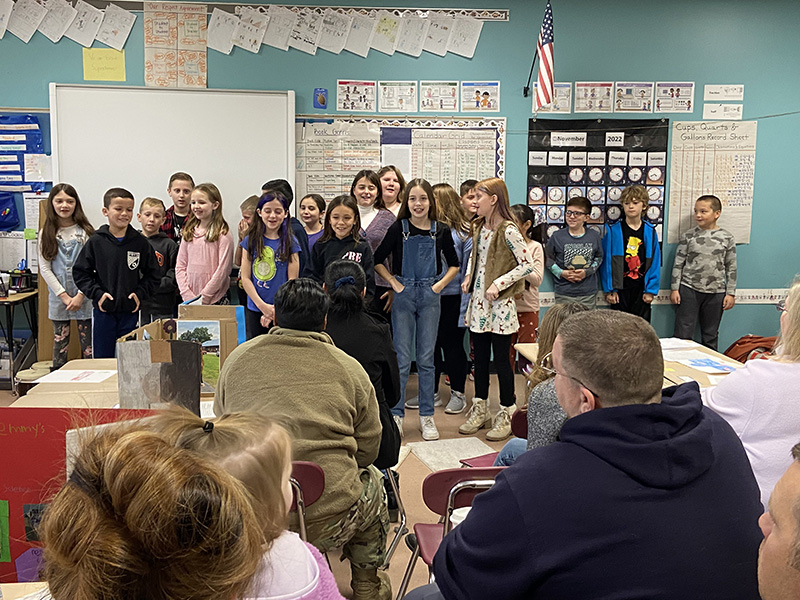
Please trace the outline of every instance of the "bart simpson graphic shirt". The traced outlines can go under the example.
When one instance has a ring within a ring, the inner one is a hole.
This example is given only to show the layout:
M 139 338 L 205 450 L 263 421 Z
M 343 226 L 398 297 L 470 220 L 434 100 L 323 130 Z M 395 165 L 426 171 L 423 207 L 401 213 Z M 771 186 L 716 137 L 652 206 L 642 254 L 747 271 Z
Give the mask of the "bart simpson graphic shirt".
M 624 260 L 625 265 L 624 270 L 623 281 L 624 289 L 637 288 L 643 288 L 645 272 L 644 265 L 646 256 L 644 242 L 644 224 L 641 224 L 639 229 L 633 230 L 624 219 L 621 223 L 625 249 Z

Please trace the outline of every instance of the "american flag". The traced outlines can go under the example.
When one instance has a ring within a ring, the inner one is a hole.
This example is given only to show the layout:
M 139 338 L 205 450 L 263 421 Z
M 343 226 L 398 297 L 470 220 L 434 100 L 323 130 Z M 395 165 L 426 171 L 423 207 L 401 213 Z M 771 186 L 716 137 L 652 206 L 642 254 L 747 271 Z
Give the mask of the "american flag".
M 539 58 L 538 79 L 536 98 L 536 111 L 540 110 L 542 106 L 550 104 L 553 100 L 554 92 L 554 67 L 553 63 L 554 47 L 554 40 L 553 19 L 550 1 L 548 0 L 542 24 L 537 43 L 537 53 Z

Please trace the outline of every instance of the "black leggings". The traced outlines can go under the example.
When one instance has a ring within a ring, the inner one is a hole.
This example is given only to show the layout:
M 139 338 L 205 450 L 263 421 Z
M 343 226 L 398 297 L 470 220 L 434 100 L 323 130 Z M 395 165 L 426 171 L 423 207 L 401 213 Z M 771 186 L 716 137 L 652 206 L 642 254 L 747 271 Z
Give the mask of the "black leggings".
M 256 337 L 268 333 L 270 328 L 263 327 L 260 320 L 262 315 L 261 311 L 254 311 L 245 306 L 245 315 L 246 337 L 248 341 Z
M 492 333 L 478 333 L 472 332 L 475 358 L 475 397 L 488 400 L 489 388 L 489 367 L 491 358 L 493 354 L 495 368 L 498 376 L 500 395 L 500 402 L 503 407 L 513 406 L 515 402 L 514 393 L 514 375 L 508 358 L 510 350 L 512 335 L 503 335 Z
M 436 371 L 435 376 L 435 391 L 437 391 L 441 373 L 445 372 L 450 378 L 450 386 L 452 391 L 464 393 L 467 370 L 467 358 L 464 346 L 464 336 L 466 330 L 459 322 L 461 294 L 441 296 L 440 303 L 441 309 L 434 358 Z

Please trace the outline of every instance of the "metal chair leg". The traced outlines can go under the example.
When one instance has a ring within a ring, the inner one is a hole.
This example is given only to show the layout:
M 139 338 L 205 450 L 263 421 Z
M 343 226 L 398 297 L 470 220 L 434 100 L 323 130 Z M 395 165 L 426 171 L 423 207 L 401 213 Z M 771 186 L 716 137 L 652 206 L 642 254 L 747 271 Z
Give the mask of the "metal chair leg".
M 299 529 L 299 535 L 304 542 L 307 541 L 307 536 L 305 518 L 306 514 L 305 505 L 302 488 L 294 478 L 290 478 L 290 483 L 294 489 L 298 517 Z
M 420 555 L 420 549 L 418 544 L 410 559 L 396 596 L 396 600 L 401 600 L 406 592 L 417 561 Z
M 406 512 L 401 499 L 397 482 L 393 474 L 389 473 L 388 478 L 397 503 L 400 520 L 399 524 L 394 528 L 395 534 L 387 550 L 384 562 L 380 569 L 385 570 L 389 568 L 391 558 L 402 539 L 409 531 L 406 526 L 407 520 Z

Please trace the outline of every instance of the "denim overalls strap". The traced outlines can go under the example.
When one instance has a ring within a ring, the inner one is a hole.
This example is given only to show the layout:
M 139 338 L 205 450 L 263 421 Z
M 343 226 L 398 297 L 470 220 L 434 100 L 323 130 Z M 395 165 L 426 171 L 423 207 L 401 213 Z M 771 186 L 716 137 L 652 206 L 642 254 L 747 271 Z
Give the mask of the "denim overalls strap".
M 51 262 L 51 270 L 70 296 L 75 296 L 79 291 L 73 279 L 72 268 L 83 246 L 81 242 L 77 239 L 66 241 L 57 238 L 57 254 Z M 76 311 L 67 311 L 66 306 L 51 290 L 48 296 L 48 316 L 51 320 L 62 321 L 92 319 L 92 306 L 89 300 L 85 299 L 80 309 Z
M 429 235 L 410 235 L 408 219 L 401 219 L 403 242 L 402 281 L 404 285 L 414 282 L 423 282 L 433 285 L 437 279 L 436 266 L 436 237 L 437 225 L 436 221 L 432 221 Z

